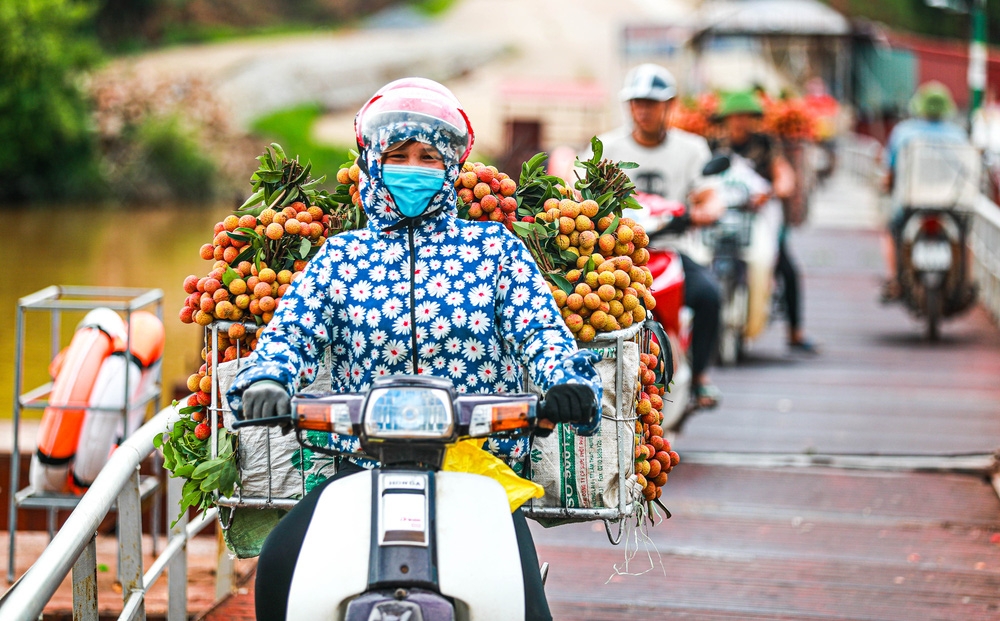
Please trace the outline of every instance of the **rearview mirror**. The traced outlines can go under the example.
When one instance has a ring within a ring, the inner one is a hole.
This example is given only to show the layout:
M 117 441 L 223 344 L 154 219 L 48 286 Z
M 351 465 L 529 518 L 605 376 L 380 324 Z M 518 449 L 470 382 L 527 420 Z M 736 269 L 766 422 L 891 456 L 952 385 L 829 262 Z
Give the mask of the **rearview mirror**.
M 729 169 L 731 165 L 730 158 L 725 155 L 715 155 L 710 161 L 706 163 L 702 170 L 702 176 L 710 176 L 719 174 Z

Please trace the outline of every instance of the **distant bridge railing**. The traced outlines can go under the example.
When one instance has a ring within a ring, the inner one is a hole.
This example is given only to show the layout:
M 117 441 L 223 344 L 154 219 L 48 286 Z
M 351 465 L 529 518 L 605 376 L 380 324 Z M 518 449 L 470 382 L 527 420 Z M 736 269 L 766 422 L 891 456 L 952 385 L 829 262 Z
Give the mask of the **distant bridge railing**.
M 837 140 L 837 166 L 843 170 L 850 173 L 873 188 L 877 187 L 881 170 L 879 163 L 879 155 L 881 151 L 881 144 L 873 138 L 857 134 L 849 134 Z
M 96 532 L 100 523 L 113 508 L 117 509 L 119 555 L 119 579 L 122 587 L 123 609 L 119 619 L 145 619 L 145 594 L 167 569 L 168 621 L 187 620 L 187 541 L 216 519 L 216 508 L 199 514 L 190 524 L 186 515 L 173 526 L 166 547 L 144 574 L 142 564 L 142 514 L 139 487 L 139 465 L 154 451 L 153 438 L 167 429 L 179 416 L 174 407 L 167 407 L 133 434 L 112 454 L 107 463 L 62 527 L 34 564 L 0 599 L 0 621 L 32 621 L 40 618 L 44 608 L 72 569 L 73 619 L 91 621 L 99 620 L 97 583 Z M 169 478 L 167 489 L 167 506 L 175 511 L 180 507 L 182 479 Z M 216 570 L 216 596 L 220 594 L 220 585 L 228 575 L 227 570 Z
M 990 313 L 995 321 L 1000 323 L 1000 207 L 982 195 L 975 214 L 969 246 L 972 256 L 972 269 L 973 277 L 979 285 L 979 297 L 982 304 Z

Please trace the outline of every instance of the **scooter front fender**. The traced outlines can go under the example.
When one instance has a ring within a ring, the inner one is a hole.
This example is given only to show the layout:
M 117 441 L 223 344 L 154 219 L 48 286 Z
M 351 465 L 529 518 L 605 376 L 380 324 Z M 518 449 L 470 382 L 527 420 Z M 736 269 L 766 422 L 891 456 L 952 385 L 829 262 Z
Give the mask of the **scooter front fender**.
M 524 613 L 523 582 L 518 548 L 506 492 L 495 479 L 467 473 L 439 472 L 435 474 L 436 499 L 435 511 L 438 581 L 441 594 L 455 599 L 456 621 L 522 621 Z M 348 603 L 368 589 L 372 528 L 372 473 L 366 471 L 340 479 L 326 486 L 317 504 L 299 554 L 288 599 L 287 619 L 344 619 Z
M 325 487 L 318 501 L 300 550 L 295 567 L 288 598 L 286 619 L 343 619 L 348 601 L 367 590 L 371 536 L 372 474 L 365 471 L 336 480 Z
M 484 476 L 457 472 L 441 472 L 436 475 L 437 497 L 437 529 L 439 582 L 442 594 L 455 598 L 467 606 L 469 621 L 521 621 L 524 617 L 524 593 L 520 557 L 508 500 L 503 487 L 495 480 Z M 456 610 L 459 620 L 463 619 L 465 606 L 459 605 Z

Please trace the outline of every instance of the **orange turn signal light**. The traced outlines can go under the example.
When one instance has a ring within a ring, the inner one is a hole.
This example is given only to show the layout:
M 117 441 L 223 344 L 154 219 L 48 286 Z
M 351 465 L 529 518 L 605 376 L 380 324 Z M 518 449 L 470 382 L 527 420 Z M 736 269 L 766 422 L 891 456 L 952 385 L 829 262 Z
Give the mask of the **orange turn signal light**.
M 334 422 L 331 419 L 331 406 L 327 403 L 300 403 L 296 409 L 297 421 L 297 426 L 299 429 L 324 432 L 333 432 L 333 426 Z
M 492 419 L 491 428 L 493 432 L 508 431 L 528 427 L 529 423 L 528 414 L 530 405 L 527 403 L 515 403 L 511 404 L 496 405 L 492 406 Z

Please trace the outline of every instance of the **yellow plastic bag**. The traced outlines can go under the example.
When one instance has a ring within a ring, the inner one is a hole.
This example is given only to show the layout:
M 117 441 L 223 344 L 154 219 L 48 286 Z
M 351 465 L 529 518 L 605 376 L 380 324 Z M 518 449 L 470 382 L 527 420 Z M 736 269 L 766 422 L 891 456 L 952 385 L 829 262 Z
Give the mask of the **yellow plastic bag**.
M 482 449 L 483 440 L 464 440 L 451 445 L 447 449 L 443 466 L 444 471 L 473 473 L 492 478 L 500 483 L 505 489 L 512 512 L 532 498 L 541 498 L 545 492 L 542 486 L 519 476 L 503 461 Z

